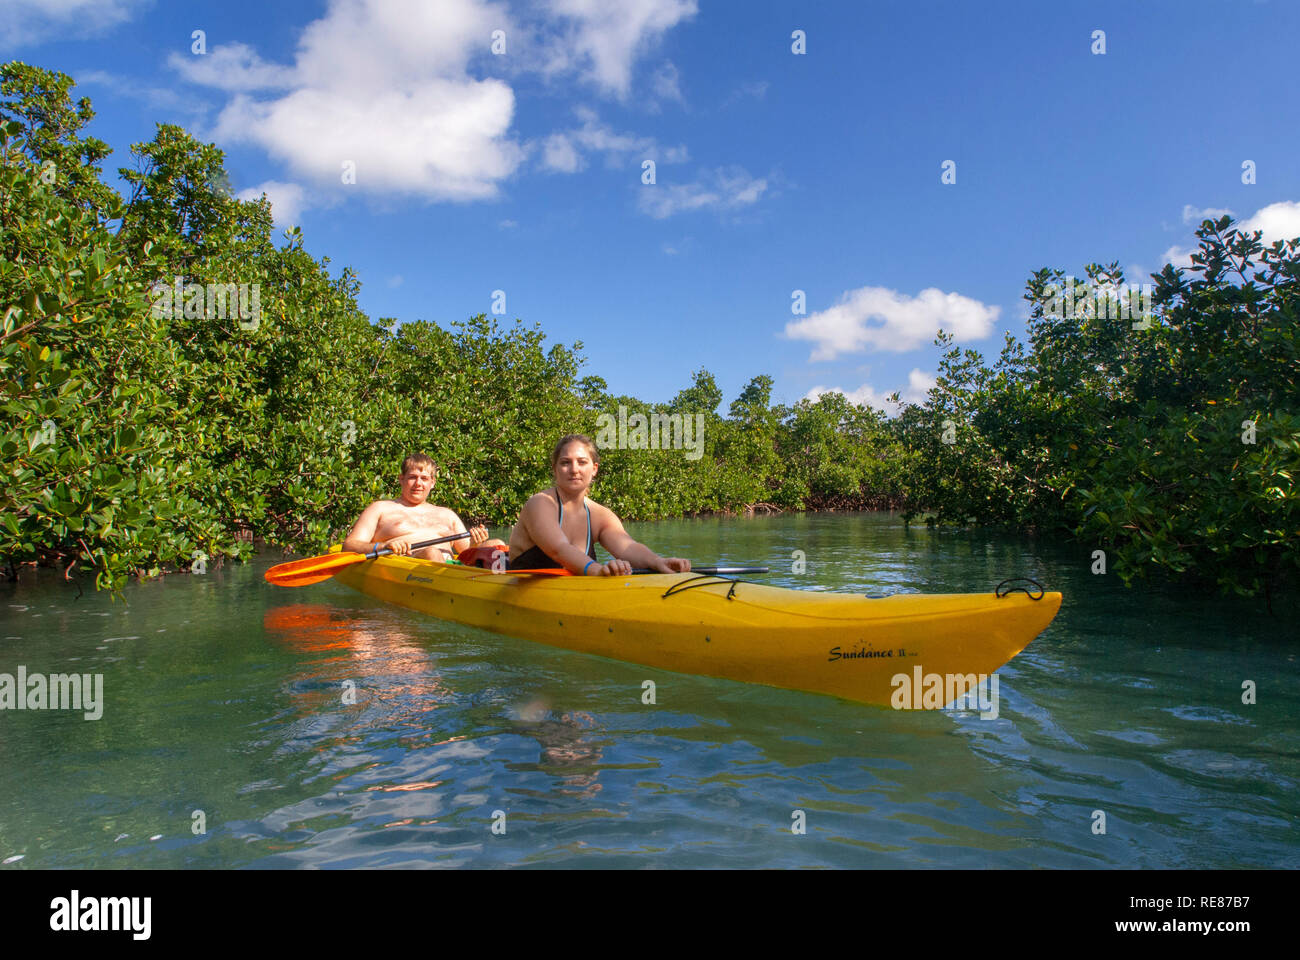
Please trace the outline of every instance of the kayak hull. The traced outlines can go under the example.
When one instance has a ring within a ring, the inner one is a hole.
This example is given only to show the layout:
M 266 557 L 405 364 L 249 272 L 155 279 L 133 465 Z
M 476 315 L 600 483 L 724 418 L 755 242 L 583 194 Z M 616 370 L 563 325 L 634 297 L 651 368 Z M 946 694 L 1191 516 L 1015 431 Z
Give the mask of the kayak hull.
M 886 706 L 902 686 L 896 677 L 991 675 L 1032 641 L 1051 622 L 1060 607 L 1061 593 L 1046 593 L 1037 601 L 1024 594 L 895 595 L 877 600 L 858 595 L 796 590 L 713 578 L 692 582 L 690 574 L 587 578 L 506 573 L 388 555 L 341 571 L 335 579 L 367 595 L 434 617 L 568 649 L 664 669 L 831 695 Z

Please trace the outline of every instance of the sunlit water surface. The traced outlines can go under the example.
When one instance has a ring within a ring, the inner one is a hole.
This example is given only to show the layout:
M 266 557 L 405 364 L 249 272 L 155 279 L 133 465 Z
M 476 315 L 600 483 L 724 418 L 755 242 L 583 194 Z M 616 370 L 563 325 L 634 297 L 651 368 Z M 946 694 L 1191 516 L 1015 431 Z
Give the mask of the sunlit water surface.
M 998 718 L 934 711 L 898 712 L 819 696 L 655 670 L 482 632 L 381 604 L 331 581 L 302 589 L 273 589 L 260 574 L 281 557 L 127 588 L 124 604 L 48 579 L 0 586 L 0 673 L 102 673 L 106 704 L 98 721 L 70 711 L 0 711 L 0 859 L 7 869 L 66 867 L 1262 867 L 1300 864 L 1300 705 L 1294 613 L 1165 589 L 1125 589 L 1113 575 L 1093 575 L 1087 549 L 992 535 L 907 529 L 891 514 L 825 514 L 748 520 L 705 519 L 636 526 L 631 532 L 666 554 L 772 566 L 769 582 L 806 589 L 874 593 L 987 591 L 1006 576 L 1032 576 L 1066 595 L 1054 624 L 1000 673 Z M 655 680 L 657 704 L 642 704 L 642 682 Z M 806 572 L 790 572 L 796 549 L 807 555 Z M 1245 681 L 1254 681 L 1256 704 L 1242 703 Z

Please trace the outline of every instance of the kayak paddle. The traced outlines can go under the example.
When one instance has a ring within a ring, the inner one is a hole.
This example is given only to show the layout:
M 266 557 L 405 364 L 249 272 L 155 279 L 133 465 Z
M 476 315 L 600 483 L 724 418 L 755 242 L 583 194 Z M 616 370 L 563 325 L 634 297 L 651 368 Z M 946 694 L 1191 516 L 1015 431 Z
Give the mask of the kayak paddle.
M 293 587 L 309 585 L 331 578 L 343 568 L 381 556 L 390 554 L 394 551 L 386 548 L 364 554 L 351 552 L 340 552 L 282 563 L 267 570 L 263 576 L 266 581 L 278 586 Z M 410 544 L 412 551 L 434 545 L 469 538 L 469 533 L 460 533 Z

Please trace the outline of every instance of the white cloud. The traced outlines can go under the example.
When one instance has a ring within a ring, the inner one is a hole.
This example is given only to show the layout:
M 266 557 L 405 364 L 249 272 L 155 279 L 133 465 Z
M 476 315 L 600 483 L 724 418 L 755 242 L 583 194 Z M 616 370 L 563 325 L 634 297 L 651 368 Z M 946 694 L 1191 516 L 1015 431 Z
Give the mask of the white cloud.
M 168 58 L 168 64 L 190 82 L 227 91 L 250 91 L 288 88 L 293 85 L 294 73 L 292 69 L 279 65 L 266 63 L 254 49 L 241 42 L 215 47 L 211 52 L 202 55 L 173 52 Z
M 434 200 L 476 200 L 497 196 L 499 182 L 513 172 L 523 155 L 520 148 L 506 137 L 515 103 L 509 87 L 497 81 L 477 82 L 429 78 L 414 88 L 367 91 L 301 88 L 276 101 L 264 104 L 239 95 L 222 112 L 216 128 L 219 139 L 254 142 L 290 166 L 294 173 L 325 183 L 339 184 L 345 170 L 355 170 L 355 185 L 363 191 L 419 194 Z
M 718 168 L 703 180 L 685 184 L 667 184 L 659 183 L 638 187 L 638 205 L 640 210 L 656 219 L 663 219 L 678 213 L 700 210 L 731 211 L 754 205 L 768 186 L 766 179 L 753 178 L 742 167 Z
M 639 163 L 647 159 L 662 163 L 684 162 L 690 156 L 685 145 L 663 147 L 653 138 L 617 132 L 601 122 L 596 112 L 586 107 L 578 107 L 574 111 L 582 122 L 582 126 L 549 135 L 542 143 L 542 167 L 550 172 L 573 173 L 586 168 L 583 152 L 604 154 L 607 166 L 613 168 L 624 165 L 630 157 Z
M 654 93 L 660 100 L 669 101 L 683 102 L 680 86 L 680 74 L 675 65 L 669 61 L 665 61 L 655 72 L 652 78 L 652 89 Z
M 168 63 L 188 81 L 232 94 L 207 136 L 227 142 L 256 144 L 287 165 L 294 178 L 337 190 L 345 173 L 355 169 L 355 191 L 420 196 L 432 200 L 469 201 L 497 197 L 502 181 L 514 174 L 528 152 L 540 146 L 541 166 L 554 171 L 575 172 L 585 167 L 584 153 L 603 153 L 609 166 L 619 165 L 632 153 L 666 163 L 686 160 L 686 147 L 660 147 L 653 139 L 616 132 L 601 124 L 593 111 L 579 112 L 582 125 L 525 146 L 510 135 L 517 101 L 507 80 L 473 75 L 472 65 L 512 75 L 538 70 L 578 72 L 605 92 L 626 98 L 636 63 L 671 27 L 696 13 L 696 0 L 552 0 L 545 6 L 522 7 L 518 19 L 497 0 L 329 0 L 324 14 L 303 29 L 292 64 L 270 63 L 246 43 L 221 44 L 202 56 L 173 53 Z M 651 80 L 657 97 L 680 95 L 675 66 L 666 61 Z M 495 29 L 507 32 L 510 57 L 492 57 L 489 42 Z
M 927 401 L 929 391 L 937 385 L 937 378 L 925 373 L 918 368 L 914 368 L 909 374 L 907 387 L 901 391 L 901 397 L 903 401 L 920 405 Z
M 567 21 L 562 37 L 552 51 L 550 70 L 577 67 L 586 78 L 607 94 L 626 99 L 630 91 L 632 70 L 638 56 L 656 44 L 667 30 L 696 14 L 698 10 L 695 0 L 622 0 L 616 3 L 609 0 L 550 0 L 548 7 L 550 13 Z
M 583 126 L 574 133 L 575 138 L 585 147 L 590 150 L 610 153 L 623 153 L 653 149 L 655 142 L 652 138 L 641 137 L 631 134 L 621 134 L 602 124 L 596 112 L 587 107 L 579 107 L 574 111 L 583 122 Z
M 545 169 L 555 172 L 566 173 L 573 173 L 583 168 L 585 164 L 569 137 L 563 134 L 552 134 L 543 142 L 542 155 L 542 163 Z
M 273 223 L 278 227 L 283 228 L 300 224 L 299 217 L 306 204 L 306 193 L 300 185 L 269 180 L 254 187 L 240 191 L 237 195 L 237 199 L 247 201 L 260 199 L 264 193 L 272 206 Z
M 105 31 L 131 18 L 134 13 L 151 4 L 153 0 L 5 0 L 0 18 L 0 49 L 39 44 L 49 39 L 82 38 Z
M 751 97 L 757 100 L 763 100 L 770 85 L 767 81 L 743 82 L 723 100 L 721 106 L 725 107 L 742 99 Z
M 488 55 L 491 31 L 509 27 L 509 15 L 503 7 L 485 0 L 440 0 L 436 4 L 421 0 L 331 0 L 326 15 L 308 25 L 298 43 L 297 70 L 304 85 L 342 90 L 353 87 L 368 91 L 393 87 L 408 88 L 431 76 L 463 79 L 469 60 L 476 55 Z
M 1300 202 L 1282 201 L 1261 208 L 1253 215 L 1234 224 L 1232 228 L 1244 234 L 1260 231 L 1262 241 L 1266 245 L 1278 240 L 1288 241 L 1300 237 Z M 1161 263 L 1168 263 L 1177 268 L 1188 269 L 1192 267 L 1191 254 L 1200 248 L 1195 246 L 1189 247 L 1175 245 L 1168 248 L 1162 256 Z M 1200 219 L 1212 218 L 1223 215 L 1233 215 L 1230 210 L 1215 208 L 1196 209 L 1188 205 L 1184 207 L 1183 217 L 1185 224 L 1195 219 L 1199 226 Z
M 1262 208 L 1251 217 L 1236 226 L 1242 232 L 1262 231 L 1262 241 L 1268 245 L 1277 240 L 1288 241 L 1300 237 L 1300 202 L 1282 201 Z
M 151 106 L 172 110 L 186 110 L 192 113 L 201 112 L 205 107 L 194 103 L 193 98 L 185 98 L 173 88 L 155 87 L 142 82 L 137 79 L 118 75 L 106 71 L 93 70 L 80 73 L 75 78 L 77 85 L 96 85 L 105 87 L 120 96 L 141 100 Z
M 418 0 L 333 0 L 324 16 L 303 30 L 293 67 L 268 64 L 242 43 L 215 48 L 205 64 L 173 57 L 173 66 L 194 82 L 237 93 L 220 113 L 212 136 L 223 141 L 255 143 L 286 164 L 295 176 L 339 189 L 348 162 L 355 171 L 355 188 L 362 192 L 412 194 L 435 200 L 465 201 L 496 197 L 499 182 L 512 174 L 524 156 L 522 148 L 508 136 L 516 102 L 511 88 L 499 79 L 476 80 L 465 72 L 471 57 L 487 55 L 490 32 L 509 22 L 503 8 L 481 0 L 444 0 L 435 6 Z M 251 91 L 284 91 L 268 97 L 253 97 Z
M 870 407 L 874 409 L 891 409 L 884 396 L 869 385 L 865 384 L 855 390 L 847 391 L 838 387 L 830 387 L 814 386 L 803 398 L 815 402 L 823 395 L 829 393 L 840 393 L 851 403 Z
M 952 334 L 959 340 L 976 340 L 988 336 L 1000 312 L 1000 307 L 988 305 L 961 295 L 928 288 L 913 298 L 884 287 L 864 287 L 844 293 L 836 305 L 786 325 L 785 334 L 788 338 L 811 340 L 816 345 L 809 359 L 815 361 L 830 360 L 841 354 L 869 349 L 904 352 L 929 343 L 940 329 Z
M 399 287 L 404 283 L 404 278 L 402 275 L 398 274 L 388 278 L 387 285 L 391 290 Z M 453 530 L 453 533 L 458 531 Z
M 1234 216 L 1233 212 L 1226 208 L 1197 208 L 1189 204 L 1185 204 L 1182 213 L 1182 221 L 1185 225 L 1194 224 L 1199 226 L 1202 221 L 1207 219 L 1216 220 L 1225 215 Z
M 516 228 L 518 225 L 517 221 L 510 219 L 504 219 L 498 222 L 498 228 L 507 230 Z
M 864 384 L 855 390 L 847 391 L 842 388 L 815 386 L 803 397 L 814 402 L 825 393 L 841 393 L 852 403 L 886 411 L 888 415 L 893 416 L 897 408 L 886 399 L 894 390 L 883 394 L 868 384 Z M 903 402 L 921 405 L 928 399 L 928 391 L 936 385 L 936 379 L 914 367 L 909 374 L 907 387 L 898 391 Z

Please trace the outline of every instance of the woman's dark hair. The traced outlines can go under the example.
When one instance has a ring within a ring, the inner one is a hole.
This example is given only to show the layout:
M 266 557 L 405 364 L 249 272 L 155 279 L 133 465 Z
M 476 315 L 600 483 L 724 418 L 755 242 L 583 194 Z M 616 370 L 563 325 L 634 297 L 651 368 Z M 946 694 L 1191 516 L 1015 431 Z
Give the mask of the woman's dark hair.
M 557 463 L 564 449 L 571 443 L 580 442 L 586 446 L 592 460 L 596 465 L 600 465 L 600 458 L 599 451 L 595 444 L 588 436 L 581 434 L 570 434 L 561 438 L 553 449 L 550 459 L 551 470 L 554 471 Z

